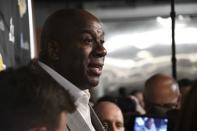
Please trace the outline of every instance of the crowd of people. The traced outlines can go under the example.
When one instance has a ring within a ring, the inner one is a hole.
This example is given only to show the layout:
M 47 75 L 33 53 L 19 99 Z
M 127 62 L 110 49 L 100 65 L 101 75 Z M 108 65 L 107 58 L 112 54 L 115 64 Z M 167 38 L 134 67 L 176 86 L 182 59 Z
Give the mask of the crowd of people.
M 143 90 L 133 90 L 130 94 L 118 96 L 105 95 L 92 105 L 88 103 L 91 96 L 89 90 L 97 86 L 99 82 L 99 78 L 101 74 L 107 52 L 104 46 L 104 33 L 101 21 L 96 17 L 87 11 L 79 9 L 63 9 L 55 12 L 47 18 L 42 30 L 41 39 L 41 50 L 38 58 L 32 61 L 27 65 L 17 68 L 10 68 L 0 72 L 0 118 L 1 120 L 0 129 L 4 131 L 165 131 L 182 131 L 195 130 L 196 126 L 195 118 L 197 105 L 195 101 L 197 94 L 197 82 L 188 79 L 184 79 L 177 81 L 168 75 L 159 73 L 152 76 L 145 81 Z M 137 116 L 144 116 L 137 120 Z M 161 120 L 158 118 L 166 118 Z

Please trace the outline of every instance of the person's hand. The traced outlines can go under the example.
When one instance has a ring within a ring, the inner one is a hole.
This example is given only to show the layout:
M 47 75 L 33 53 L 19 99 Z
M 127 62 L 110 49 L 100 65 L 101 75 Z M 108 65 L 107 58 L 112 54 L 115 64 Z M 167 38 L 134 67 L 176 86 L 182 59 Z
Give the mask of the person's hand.
M 136 111 L 142 115 L 146 113 L 144 108 L 140 105 L 139 101 L 136 97 L 131 95 L 130 97 L 129 95 L 130 98 L 136 102 Z

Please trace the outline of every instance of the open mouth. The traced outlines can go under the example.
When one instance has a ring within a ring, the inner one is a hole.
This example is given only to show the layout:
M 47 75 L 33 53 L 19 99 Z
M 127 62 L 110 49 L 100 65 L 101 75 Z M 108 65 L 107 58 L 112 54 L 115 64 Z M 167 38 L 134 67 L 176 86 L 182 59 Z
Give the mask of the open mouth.
M 100 76 L 102 72 L 103 64 L 97 63 L 90 63 L 88 66 L 88 74 L 92 76 Z

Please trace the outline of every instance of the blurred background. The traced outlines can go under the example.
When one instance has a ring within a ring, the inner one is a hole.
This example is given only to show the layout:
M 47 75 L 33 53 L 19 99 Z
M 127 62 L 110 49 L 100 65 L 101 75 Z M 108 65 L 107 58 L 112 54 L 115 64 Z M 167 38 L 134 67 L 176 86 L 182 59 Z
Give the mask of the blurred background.
M 29 62 L 30 58 L 36 57 L 39 51 L 39 39 L 43 24 L 49 14 L 59 9 L 66 8 L 81 8 L 89 11 L 102 20 L 105 33 L 105 46 L 108 51 L 105 62 L 104 70 L 97 88 L 93 91 L 95 98 L 97 98 L 106 94 L 117 94 L 120 88 L 124 89 L 129 92 L 135 89 L 142 89 L 144 85 L 145 80 L 156 73 L 163 73 L 172 75 L 172 34 L 170 13 L 171 11 L 171 0 L 20 0 L 16 1 L 8 0 L 0 0 L 0 70 L 4 69 L 11 66 L 20 66 Z M 177 79 L 185 78 L 194 79 L 197 73 L 197 0 L 175 0 L 176 21 L 175 26 L 175 37 L 177 66 Z

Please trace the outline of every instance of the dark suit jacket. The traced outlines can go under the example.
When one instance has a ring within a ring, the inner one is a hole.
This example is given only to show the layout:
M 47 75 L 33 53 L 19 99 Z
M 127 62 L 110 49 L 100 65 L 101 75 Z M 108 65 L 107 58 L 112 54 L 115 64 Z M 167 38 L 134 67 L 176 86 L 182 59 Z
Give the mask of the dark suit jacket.
M 71 113 L 67 114 L 67 119 L 68 119 L 67 123 L 67 127 L 69 131 L 91 131 L 91 130 L 88 126 L 83 118 L 80 113 L 76 110 L 75 112 L 70 114 Z M 96 131 L 104 131 L 104 128 L 101 123 L 91 106 L 88 107 L 90 107 L 90 111 L 91 119 L 93 125 Z M 34 66 L 40 70 L 41 70 L 51 76 L 51 74 L 45 69 L 43 67 L 40 63 L 36 63 L 36 65 L 34 62 Z M 58 78 L 56 78 L 58 77 L 54 78 L 58 83 L 64 87 L 67 86 L 73 86 L 75 85 L 64 83 L 60 83 L 58 82 Z
M 69 114 L 67 116 L 68 120 L 67 125 L 68 130 L 71 131 L 91 131 L 91 130 L 85 122 L 84 120 L 78 111 L 73 112 L 75 113 Z M 101 123 L 94 111 L 90 106 L 91 117 L 92 123 L 96 131 L 105 131 L 104 128 Z

